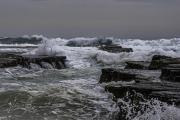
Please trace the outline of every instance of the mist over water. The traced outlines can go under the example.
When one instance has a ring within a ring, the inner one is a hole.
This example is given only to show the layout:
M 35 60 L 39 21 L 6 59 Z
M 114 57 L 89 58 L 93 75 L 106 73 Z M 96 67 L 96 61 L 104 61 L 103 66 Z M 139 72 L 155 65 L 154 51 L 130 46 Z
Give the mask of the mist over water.
M 0 36 L 4 37 L 5 36 L 17 36 L 37 34 L 41 34 L 52 37 L 57 37 L 59 36 L 67 38 L 80 37 L 99 37 L 103 36 L 125 38 L 157 39 L 158 38 L 172 38 L 180 36 L 180 22 L 180 10 L 179 6 L 180 4 L 179 0 L 117 0 L 12 0 L 0 0 L 0 14 L 1 18 L 0 23 Z

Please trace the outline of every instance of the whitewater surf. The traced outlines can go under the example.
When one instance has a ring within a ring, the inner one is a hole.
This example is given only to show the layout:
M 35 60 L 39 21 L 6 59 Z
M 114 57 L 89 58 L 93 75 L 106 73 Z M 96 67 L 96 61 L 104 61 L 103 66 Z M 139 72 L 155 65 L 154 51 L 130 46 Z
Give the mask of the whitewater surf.
M 25 36 L 17 38 L 0 38 L 0 53 L 16 53 L 26 55 L 66 56 L 66 68 L 58 70 L 54 68 L 51 64 L 45 63 L 47 69 L 45 69 L 36 64 L 31 63 L 31 69 L 26 68 L 19 65 L 15 67 L 1 68 L 0 71 L 0 120 L 7 120 L 11 119 L 16 120 L 116 120 L 121 113 L 122 109 L 126 111 L 125 119 L 130 120 L 180 120 L 180 109 L 175 106 L 155 99 L 140 103 L 141 110 L 135 111 L 135 106 L 131 106 L 131 100 L 118 99 L 118 101 L 113 101 L 113 94 L 105 91 L 104 84 L 99 83 L 102 68 L 112 67 L 115 68 L 125 68 L 125 61 L 150 61 L 154 55 L 163 55 L 173 57 L 180 57 L 180 38 L 151 40 L 129 39 L 121 39 L 112 37 L 103 39 L 95 38 L 74 38 L 70 39 L 56 38 L 49 38 L 42 36 L 35 35 L 31 36 Z M 134 52 L 127 52 L 113 53 L 101 50 L 98 46 L 102 44 L 109 44 L 111 40 L 113 44 L 122 46 L 124 48 L 132 48 Z M 133 81 L 129 82 L 122 82 L 122 84 L 132 84 Z M 119 104 L 122 104 L 122 108 L 119 108 Z M 154 82 L 161 82 L 159 79 Z M 145 107 L 149 109 L 144 110 Z M 145 110 L 143 113 L 139 112 Z

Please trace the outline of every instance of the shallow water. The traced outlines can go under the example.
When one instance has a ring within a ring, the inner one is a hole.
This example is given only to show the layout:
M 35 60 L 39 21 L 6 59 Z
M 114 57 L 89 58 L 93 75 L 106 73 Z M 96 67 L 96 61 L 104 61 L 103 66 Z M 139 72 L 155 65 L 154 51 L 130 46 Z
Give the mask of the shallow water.
M 122 45 L 124 47 L 131 47 L 135 51 L 132 53 L 110 53 L 100 50 L 96 47 L 69 47 L 65 44 L 70 40 L 80 41 L 81 44 L 90 44 L 97 38 L 75 38 L 67 40 L 68 39 L 54 38 L 48 38 L 41 36 L 37 36 L 42 38 L 43 40 L 39 45 L 28 44 L 28 46 L 38 46 L 39 47 L 31 49 L 21 48 L 8 48 L 8 51 L 4 48 L 0 48 L 4 52 L 26 52 L 24 54 L 53 55 L 63 55 L 67 56 L 67 69 L 57 70 L 46 64 L 49 69 L 43 69 L 32 63 L 32 69 L 21 68 L 20 66 L 11 68 L 0 69 L 0 119 L 5 120 L 13 119 L 14 120 L 54 120 L 58 119 L 67 120 L 112 120 L 116 119 L 119 110 L 118 105 L 119 104 L 112 101 L 112 95 L 104 91 L 104 86 L 98 83 L 101 72 L 101 68 L 113 66 L 114 67 L 124 67 L 124 61 L 129 60 L 150 60 L 153 55 L 158 54 L 170 55 L 174 57 L 180 57 L 180 39 L 178 38 L 171 39 L 149 40 L 145 41 L 137 39 L 127 39 L 129 40 L 111 38 L 114 43 Z M 136 120 L 177 120 L 180 118 L 179 113 L 179 109 L 156 100 L 153 100 L 153 102 L 147 101 L 142 105 L 147 104 L 150 108 L 142 114 L 135 114 L 132 112 L 127 114 L 126 118 Z M 128 101 L 123 108 L 130 112 L 133 107 Z M 126 102 L 121 99 L 119 102 Z M 9 46 L 18 46 L 13 44 Z M 27 46 L 27 45 L 25 41 L 24 46 Z M 23 44 L 18 45 L 23 46 Z

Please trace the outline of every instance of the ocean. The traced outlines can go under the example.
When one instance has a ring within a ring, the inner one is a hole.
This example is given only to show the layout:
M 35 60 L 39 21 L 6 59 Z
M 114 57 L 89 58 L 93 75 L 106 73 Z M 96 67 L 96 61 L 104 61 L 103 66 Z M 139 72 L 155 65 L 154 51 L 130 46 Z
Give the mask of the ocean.
M 104 86 L 106 84 L 100 84 L 99 81 L 102 68 L 111 67 L 116 67 L 123 68 L 125 65 L 125 61 L 150 61 L 153 55 L 165 55 L 173 57 L 180 57 L 180 38 L 150 40 L 132 39 L 123 39 L 110 37 L 109 39 L 115 44 L 120 45 L 123 47 L 132 48 L 134 52 L 111 53 L 100 50 L 93 45 L 99 38 L 82 38 L 84 37 L 67 39 L 59 38 L 50 38 L 40 35 L 34 35 L 30 36 L 25 36 L 18 38 L 0 38 L 0 53 L 14 53 L 30 55 L 66 56 L 67 58 L 66 62 L 67 68 L 58 70 L 53 68 L 51 65 L 46 63 L 49 69 L 44 69 L 35 64 L 31 64 L 31 69 L 25 68 L 20 66 L 0 69 L 0 120 L 116 120 L 119 110 L 123 109 L 129 112 L 126 116 L 127 120 L 180 120 L 180 109 L 172 105 L 156 100 L 149 100 L 143 104 L 152 109 L 142 114 L 140 113 L 133 117 L 133 107 L 129 105 L 127 101 L 120 99 L 116 102 L 113 99 L 113 95 L 105 91 Z M 77 46 L 73 47 L 66 44 L 70 41 L 75 41 Z M 127 105 L 120 108 L 118 107 L 117 102 L 124 102 Z

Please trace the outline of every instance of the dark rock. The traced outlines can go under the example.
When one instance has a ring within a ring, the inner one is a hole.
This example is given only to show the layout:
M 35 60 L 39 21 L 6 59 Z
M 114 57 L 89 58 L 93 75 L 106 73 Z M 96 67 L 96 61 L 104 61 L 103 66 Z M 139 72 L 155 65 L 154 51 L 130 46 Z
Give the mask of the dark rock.
M 51 64 L 54 68 L 59 69 L 65 68 L 67 66 L 65 65 L 66 57 L 64 56 L 26 56 L 13 54 L 3 53 L 4 54 L 0 54 L 0 68 L 14 67 L 20 65 L 24 67 L 31 68 L 31 65 L 29 64 L 33 63 L 38 65 L 43 68 L 42 62 L 43 63 L 47 63 Z
M 108 68 L 102 69 L 102 74 L 100 79 L 100 83 L 106 82 L 105 86 L 105 90 L 113 94 L 114 95 L 113 100 L 117 102 L 120 110 L 118 118 L 119 117 L 120 120 L 130 120 L 126 118 L 127 113 L 127 109 L 125 108 L 129 108 L 129 106 L 133 107 L 133 112 L 131 113 L 131 117 L 133 118 L 139 114 L 141 111 L 143 115 L 143 110 L 149 109 L 150 108 L 151 110 L 151 105 L 149 106 L 144 106 L 144 104 L 141 104 L 146 102 L 151 103 L 150 101 L 156 99 L 160 100 L 160 101 L 169 103 L 170 104 L 174 104 L 178 106 L 180 105 L 180 83 L 178 83 L 180 80 L 180 64 L 169 64 L 165 66 L 167 67 L 162 67 L 162 74 L 160 72 L 159 70 L 146 70 L 148 67 L 147 63 L 145 69 L 144 68 L 143 64 L 145 63 L 141 62 L 132 61 L 132 64 L 130 61 L 130 65 L 129 68 L 136 68 L 134 69 L 126 69 Z M 132 81 L 133 79 L 133 82 L 117 82 L 120 81 Z M 161 79 L 165 80 L 160 82 L 159 76 L 160 78 L 160 73 L 161 75 Z M 163 57 L 163 61 L 165 59 L 171 59 L 173 58 L 169 58 Z M 160 60 L 157 56 L 156 60 Z M 111 81 L 115 81 L 116 82 L 111 82 Z M 128 102 L 128 106 L 126 106 L 127 104 Z M 167 80 L 169 80 L 169 81 L 164 81 Z M 137 66 L 135 65 L 138 64 Z
M 154 55 L 152 59 L 152 61 L 159 60 L 167 59 L 172 58 L 172 57 L 161 55 Z
M 164 102 L 168 102 L 169 103 L 176 102 L 174 103 L 179 104 L 180 102 L 180 84 L 167 82 L 143 82 L 139 83 L 129 84 L 126 85 L 124 84 L 108 85 L 104 88 L 111 93 L 117 98 L 121 98 L 125 96 L 127 92 L 134 92 L 140 93 L 147 99 L 156 98 Z
M 98 49 L 105 51 L 113 53 L 126 52 L 133 52 L 132 48 L 122 48 L 121 46 L 115 45 L 105 45 L 107 46 L 102 46 Z
M 18 63 L 17 59 L 4 58 L 0 58 L 0 68 L 13 67 L 17 66 L 18 64 Z
M 136 91 L 134 92 L 140 93 L 148 99 L 155 98 L 157 98 L 162 101 L 167 102 L 171 102 L 173 101 L 179 104 L 180 102 L 180 83 L 166 82 L 167 81 L 159 82 L 154 82 L 154 80 L 159 80 L 158 78 L 160 74 L 159 71 L 145 70 L 127 70 L 111 68 L 105 68 L 107 69 L 102 69 L 102 74 L 100 79 L 100 83 L 105 82 L 109 82 L 114 81 L 117 83 L 110 83 L 107 85 L 106 85 L 105 89 L 110 92 L 116 97 L 114 98 L 121 98 L 125 96 L 127 92 L 131 92 Z M 164 78 L 166 74 L 167 78 L 168 77 L 170 76 L 171 82 L 173 77 L 174 82 L 175 81 L 179 80 L 179 70 L 178 66 L 174 65 L 170 65 L 172 68 L 172 66 L 176 66 L 176 70 L 175 68 L 171 69 L 167 67 L 166 68 L 165 70 L 169 70 L 162 73 L 163 75 Z M 116 81 L 129 81 L 133 80 L 136 82 L 133 82 L 125 84 Z M 162 93 L 162 94 L 159 93 L 163 92 Z
M 23 58 L 22 57 L 18 55 L 10 53 L 1 53 L 0 56 L 0 68 L 13 67 L 17 66 L 19 62 L 19 59 Z
M 102 69 L 102 73 L 100 79 L 99 83 L 100 82 L 101 83 L 103 82 L 107 82 L 116 81 L 114 82 L 119 81 L 130 81 L 136 79 L 136 74 L 131 73 L 121 70 L 110 68 L 104 68 L 106 69 Z
M 164 80 L 173 81 L 180 82 L 180 64 L 169 64 L 171 65 L 167 65 L 167 66 L 162 68 L 161 71 L 162 71 L 161 74 L 161 79 Z
M 51 56 L 53 57 L 49 56 L 22 56 L 24 57 L 20 60 L 19 64 L 25 67 L 29 68 L 31 67 L 30 64 L 31 63 L 37 64 L 42 67 L 42 64 L 40 63 L 45 62 L 51 64 L 54 68 L 58 69 L 62 69 L 66 67 L 65 64 L 66 57 L 64 56 Z
M 125 116 L 130 116 L 130 118 L 133 118 L 138 115 L 146 113 L 145 111 L 153 110 L 154 100 L 158 100 L 157 99 L 163 102 L 167 102 L 168 104 L 172 104 L 176 106 L 179 106 L 180 104 L 180 84 L 165 82 L 141 82 L 142 83 L 137 83 L 125 84 L 115 83 L 108 85 L 105 86 L 105 90 L 113 94 L 114 96 L 114 100 L 117 101 L 119 108 L 119 116 L 118 114 L 119 120 L 131 120 Z M 132 110 L 130 114 L 129 114 L 128 110 Z
M 129 61 L 125 63 L 127 64 L 125 68 L 126 69 L 146 69 L 147 70 L 149 68 L 150 62 L 142 61 Z
M 113 82 L 122 81 L 131 81 L 133 80 L 137 82 L 144 81 L 148 81 L 159 80 L 160 72 L 160 71 L 145 70 L 129 69 L 108 68 L 104 68 L 103 70 L 102 68 L 102 72 L 99 83 L 108 82 L 110 82 L 115 81 Z
M 93 47 L 105 45 L 111 45 L 112 44 L 112 40 L 108 39 L 95 39 L 93 40 L 72 40 L 68 41 L 67 45 L 66 43 L 67 46 L 76 47 Z
M 170 64 L 180 64 L 180 58 L 175 58 L 164 56 L 158 55 L 154 55 L 156 56 L 153 56 L 151 63 L 149 67 L 150 70 L 154 70 L 161 69 L 161 68 L 166 66 Z

